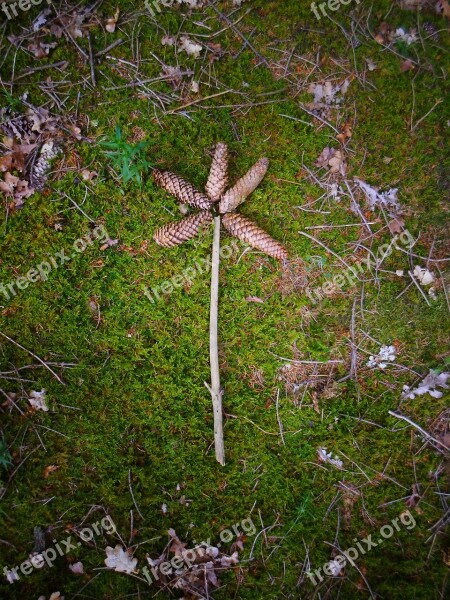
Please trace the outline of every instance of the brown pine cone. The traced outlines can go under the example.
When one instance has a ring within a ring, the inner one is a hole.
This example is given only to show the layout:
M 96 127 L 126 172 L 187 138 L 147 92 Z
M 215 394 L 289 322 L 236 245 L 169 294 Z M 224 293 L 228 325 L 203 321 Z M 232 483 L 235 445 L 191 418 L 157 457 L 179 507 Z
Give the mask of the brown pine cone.
M 186 241 L 191 239 L 196 236 L 202 226 L 212 222 L 212 215 L 208 212 L 204 211 L 199 213 L 193 214 L 178 222 L 168 224 L 158 229 L 155 233 L 153 237 L 157 244 L 164 247 L 172 247 L 181 244 Z
M 260 158 L 249 170 L 244 176 L 237 181 L 235 185 L 224 194 L 219 205 L 219 210 L 221 214 L 227 213 L 232 211 L 250 195 L 263 179 L 267 171 L 269 164 L 269 160 L 266 158 Z
M 154 179 L 157 184 L 158 185 L 173 195 L 179 201 L 203 210 L 209 210 L 212 205 L 212 201 L 204 194 L 199 191 L 193 186 L 177 175 L 169 171 L 162 171 L 155 169 L 153 173 Z
M 209 198 L 214 202 L 218 202 L 228 186 L 228 149 L 226 144 L 222 143 L 218 143 L 216 146 L 215 152 L 205 190 Z
M 255 248 L 281 261 L 287 260 L 288 256 L 286 249 L 280 243 L 275 240 L 250 220 L 237 213 L 229 213 L 222 216 L 222 222 L 224 226 L 231 234 Z

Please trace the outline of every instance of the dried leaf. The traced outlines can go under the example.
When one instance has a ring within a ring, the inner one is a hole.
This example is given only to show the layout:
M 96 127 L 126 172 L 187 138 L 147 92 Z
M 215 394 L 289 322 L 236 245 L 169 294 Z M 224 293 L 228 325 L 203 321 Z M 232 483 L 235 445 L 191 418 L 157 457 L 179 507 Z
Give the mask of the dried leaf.
M 117 8 L 113 17 L 108 18 L 106 22 L 105 28 L 107 32 L 112 33 L 115 31 L 120 12 L 120 8 Z
M 400 64 L 400 71 L 403 72 L 409 71 L 414 69 L 415 67 L 414 63 L 409 59 L 404 59 Z
M 129 552 L 123 549 L 121 545 L 117 544 L 114 548 L 108 546 L 105 550 L 107 557 L 104 562 L 107 567 L 116 571 L 129 574 L 133 573 L 137 573 L 136 568 L 138 561 L 130 556 Z
M 405 223 L 405 221 L 400 217 L 396 217 L 388 223 L 388 227 L 390 231 L 392 234 L 401 233 L 403 230 Z
M 264 303 L 264 300 L 256 296 L 248 296 L 244 299 L 248 302 L 259 303 Z
M 49 54 L 50 50 L 57 46 L 57 42 L 51 43 L 45 43 L 40 40 L 36 40 L 29 43 L 27 47 L 28 50 L 33 53 L 35 58 L 40 59 L 46 58 Z
M 48 478 L 50 474 L 60 469 L 60 466 L 56 465 L 50 465 L 44 468 L 43 474 L 44 478 Z
M 426 286 L 434 283 L 435 279 L 434 275 L 428 269 L 420 267 L 421 266 L 416 265 L 413 272 L 414 277 L 417 279 L 422 286 Z
M 336 136 L 339 142 L 340 141 L 344 145 L 346 141 L 352 137 L 352 131 L 351 124 L 349 123 L 345 123 L 341 133 Z
M 339 150 L 336 150 L 334 156 L 327 162 L 330 167 L 330 173 L 341 173 L 344 177 L 346 173 L 346 166 L 343 153 Z
M 179 45 L 180 49 L 185 51 L 189 56 L 193 56 L 195 58 L 199 57 L 202 50 L 202 46 L 200 44 L 196 43 L 191 40 L 186 36 L 181 36 Z
M 336 455 L 333 459 L 332 453 L 327 453 L 326 448 L 324 447 L 319 447 L 317 451 L 318 457 L 320 461 L 325 462 L 331 464 L 337 468 L 338 469 L 343 469 L 343 462 Z
M 97 178 L 98 174 L 96 171 L 90 171 L 87 169 L 83 169 L 81 172 L 81 173 L 83 180 L 88 181 L 92 181 L 96 176 Z
M 41 388 L 41 392 L 31 391 L 28 398 L 28 401 L 32 407 L 36 410 L 40 410 L 46 412 L 49 410 L 49 409 L 46 403 L 46 390 Z
M 84 574 L 84 570 L 83 565 L 81 561 L 78 561 L 78 562 L 71 564 L 69 564 L 69 568 L 72 572 L 73 573 L 78 575 L 82 575 Z

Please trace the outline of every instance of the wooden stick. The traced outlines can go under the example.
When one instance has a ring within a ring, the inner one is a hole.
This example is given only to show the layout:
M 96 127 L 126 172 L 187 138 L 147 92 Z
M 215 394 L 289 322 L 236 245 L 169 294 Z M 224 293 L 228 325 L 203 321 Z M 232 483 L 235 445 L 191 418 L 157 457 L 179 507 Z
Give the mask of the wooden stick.
M 209 388 L 212 398 L 214 418 L 214 436 L 216 460 L 222 465 L 225 465 L 222 413 L 222 401 L 223 391 L 220 385 L 219 360 L 218 353 L 218 303 L 220 251 L 220 216 L 214 216 L 214 232 L 212 256 L 211 283 L 210 318 L 210 357 L 211 379 L 211 387 L 207 386 Z

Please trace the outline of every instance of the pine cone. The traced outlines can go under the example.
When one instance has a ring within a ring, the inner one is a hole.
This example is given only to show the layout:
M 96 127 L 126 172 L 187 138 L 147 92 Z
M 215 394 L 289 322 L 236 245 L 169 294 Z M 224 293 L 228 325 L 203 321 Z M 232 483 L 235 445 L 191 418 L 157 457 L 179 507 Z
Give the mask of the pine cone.
M 28 141 L 32 133 L 32 123 L 28 117 L 14 112 L 9 106 L 0 110 L 0 128 L 4 133 L 10 137 L 16 138 L 21 141 Z
M 195 237 L 203 225 L 212 223 L 212 215 L 208 212 L 203 211 L 199 213 L 193 214 L 178 222 L 168 224 L 158 229 L 155 233 L 153 237 L 157 244 L 164 247 L 172 247 L 180 244 Z
M 35 190 L 42 190 L 45 186 L 47 178 L 47 174 L 51 166 L 50 161 L 57 156 L 59 152 L 59 148 L 52 140 L 43 144 L 36 152 L 31 154 L 29 160 L 27 160 L 27 167 L 29 183 Z
M 423 31 L 430 37 L 436 40 L 437 39 L 439 38 L 438 30 L 436 26 L 433 24 L 429 22 L 423 22 L 422 27 Z
M 237 213 L 223 214 L 222 222 L 224 226 L 231 234 L 255 248 L 279 260 L 287 260 L 288 256 L 286 249 L 280 243 L 275 240 L 250 220 Z
M 214 156 L 205 190 L 209 198 L 214 202 L 218 202 L 228 186 L 228 149 L 226 144 L 222 143 L 218 143 L 216 147 Z
M 237 181 L 235 185 L 224 194 L 219 205 L 219 210 L 221 214 L 231 212 L 250 195 L 263 179 L 267 171 L 269 164 L 269 160 L 266 158 L 260 158 L 242 178 Z
M 207 210 L 211 208 L 212 202 L 207 196 L 199 191 L 179 176 L 169 171 L 162 171 L 155 169 L 154 172 L 155 183 L 173 195 L 179 201 L 200 209 Z

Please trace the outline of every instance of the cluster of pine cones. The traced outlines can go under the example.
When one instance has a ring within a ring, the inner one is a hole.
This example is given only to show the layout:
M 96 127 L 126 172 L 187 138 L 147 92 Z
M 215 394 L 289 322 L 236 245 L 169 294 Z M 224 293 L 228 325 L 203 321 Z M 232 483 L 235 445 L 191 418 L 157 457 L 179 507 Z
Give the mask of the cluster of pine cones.
M 236 182 L 234 186 L 227 190 L 228 182 L 228 148 L 224 143 L 218 143 L 216 148 L 204 194 L 177 175 L 169 171 L 154 170 L 154 181 L 161 187 L 170 193 L 180 202 L 201 210 L 178 222 L 166 225 L 157 230 L 154 236 L 155 242 L 164 247 L 172 247 L 194 238 L 203 226 L 211 224 L 213 220 L 213 211 L 217 205 L 222 223 L 229 233 L 253 247 L 281 261 L 286 261 L 288 256 L 285 248 L 250 220 L 233 211 L 250 195 L 263 179 L 267 171 L 269 163 L 268 159 L 262 158 L 256 162 L 245 175 Z

